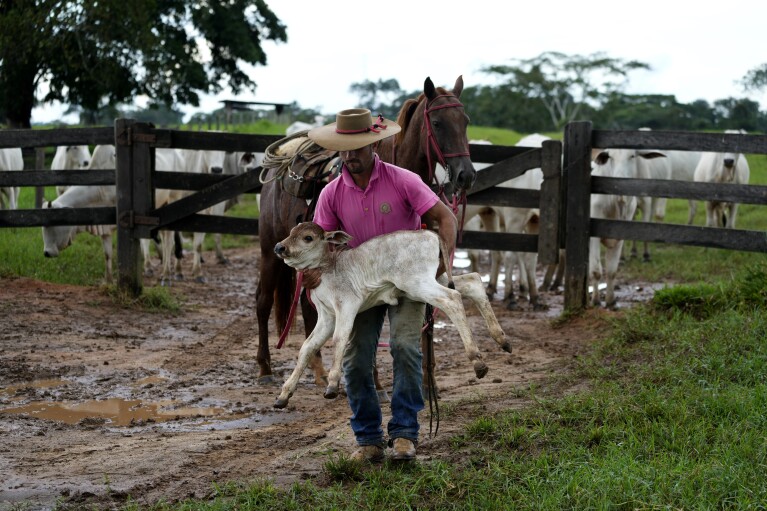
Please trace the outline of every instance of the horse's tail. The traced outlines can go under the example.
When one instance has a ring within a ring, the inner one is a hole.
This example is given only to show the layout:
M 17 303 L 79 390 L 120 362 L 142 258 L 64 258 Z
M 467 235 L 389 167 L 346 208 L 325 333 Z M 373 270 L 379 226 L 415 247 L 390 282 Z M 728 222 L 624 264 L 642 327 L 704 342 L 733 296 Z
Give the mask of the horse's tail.
M 280 335 L 282 334 L 288 323 L 289 314 L 295 290 L 296 282 L 296 272 L 287 267 L 280 272 L 274 292 L 275 314 L 275 318 Z

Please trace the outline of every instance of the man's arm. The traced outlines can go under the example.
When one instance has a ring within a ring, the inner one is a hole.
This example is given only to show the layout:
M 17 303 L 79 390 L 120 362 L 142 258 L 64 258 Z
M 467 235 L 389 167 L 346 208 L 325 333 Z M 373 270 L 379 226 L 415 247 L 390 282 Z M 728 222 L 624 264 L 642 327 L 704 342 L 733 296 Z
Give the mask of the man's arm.
M 438 227 L 438 234 L 447 250 L 448 261 L 455 250 L 457 231 L 457 220 L 453 212 L 441 201 L 439 201 L 423 215 L 423 219 L 426 221 L 427 225 L 431 227 L 435 225 Z

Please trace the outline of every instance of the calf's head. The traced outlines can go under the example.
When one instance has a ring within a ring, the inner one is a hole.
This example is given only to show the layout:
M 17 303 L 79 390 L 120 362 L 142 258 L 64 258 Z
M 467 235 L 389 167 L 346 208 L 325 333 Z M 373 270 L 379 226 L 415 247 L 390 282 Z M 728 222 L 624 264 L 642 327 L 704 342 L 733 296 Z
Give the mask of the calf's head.
M 334 231 L 326 232 L 318 225 L 312 222 L 303 222 L 294 227 L 287 238 L 276 244 L 274 250 L 276 255 L 284 260 L 287 265 L 299 270 L 303 270 L 323 267 L 329 260 L 329 244 L 340 245 L 346 244 L 351 239 L 350 235 L 342 231 Z

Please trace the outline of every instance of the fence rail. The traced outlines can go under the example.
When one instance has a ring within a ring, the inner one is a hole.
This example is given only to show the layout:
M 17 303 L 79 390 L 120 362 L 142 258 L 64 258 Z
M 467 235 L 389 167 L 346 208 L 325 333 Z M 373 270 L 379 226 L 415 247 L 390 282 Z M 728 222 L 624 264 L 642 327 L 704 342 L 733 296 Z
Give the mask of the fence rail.
M 493 164 L 479 172 L 467 200 L 469 204 L 540 209 L 540 234 L 463 232 L 459 247 L 537 253 L 543 264 L 557 263 L 560 248 L 566 248 L 565 308 L 576 311 L 586 306 L 589 237 L 593 236 L 761 252 L 767 252 L 767 237 L 762 232 L 590 218 L 590 194 L 610 194 L 702 200 L 718 200 L 761 205 L 767 204 L 767 186 L 675 182 L 640 179 L 623 179 L 591 176 L 591 148 L 618 148 L 709 151 L 767 154 L 767 136 L 755 135 L 696 133 L 661 131 L 595 131 L 587 121 L 568 124 L 563 142 L 547 141 L 539 148 L 481 145 L 470 145 L 472 161 Z M 189 149 L 262 152 L 281 136 L 159 129 L 127 119 L 118 119 L 113 127 L 42 130 L 0 130 L 0 147 L 37 148 L 36 169 L 19 172 L 0 172 L 0 186 L 43 187 L 57 185 L 117 186 L 117 207 L 0 211 L 0 227 L 117 224 L 119 285 L 135 293 L 142 292 L 138 240 L 149 237 L 158 229 L 245 234 L 258 234 L 257 219 L 201 215 L 198 211 L 239 194 L 260 191 L 259 168 L 238 176 L 208 175 L 153 171 L 153 151 L 160 147 Z M 68 171 L 46 171 L 41 150 L 54 145 L 115 144 L 117 160 L 116 170 Z M 544 180 L 540 190 L 511 189 L 495 186 L 535 168 L 543 170 Z M 154 209 L 153 192 L 157 187 L 198 192 L 160 209 Z

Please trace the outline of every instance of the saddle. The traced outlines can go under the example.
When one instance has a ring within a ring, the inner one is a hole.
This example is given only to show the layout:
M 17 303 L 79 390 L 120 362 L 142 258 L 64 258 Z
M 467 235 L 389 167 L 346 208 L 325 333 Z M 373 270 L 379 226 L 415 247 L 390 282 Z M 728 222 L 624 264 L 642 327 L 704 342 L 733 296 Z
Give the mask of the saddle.
M 270 180 L 279 180 L 283 190 L 287 193 L 299 199 L 310 200 L 314 199 L 333 172 L 340 170 L 340 159 L 338 159 L 338 151 L 324 149 L 309 139 L 304 131 L 277 141 L 267 148 L 262 166 L 263 170 L 261 182 L 266 183 L 264 176 L 269 169 L 278 169 Z

